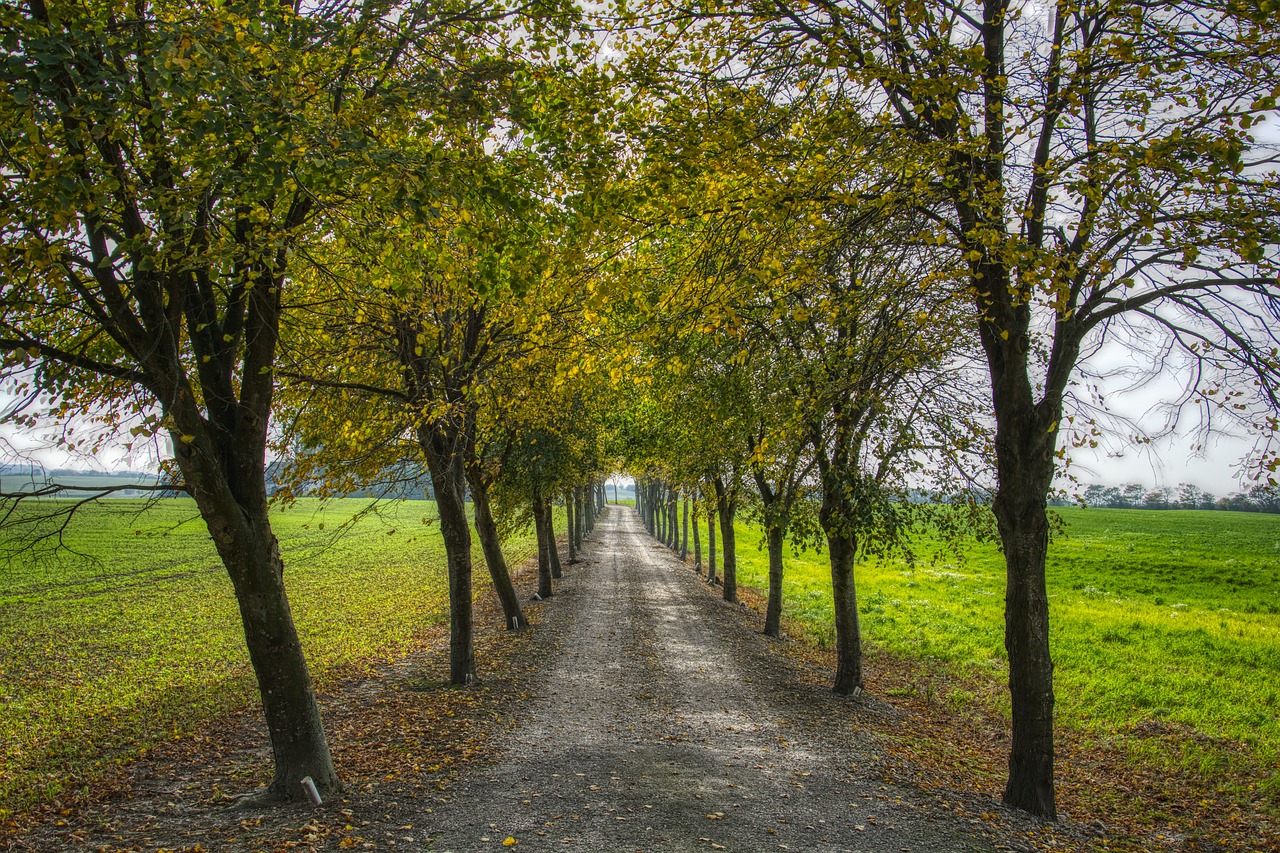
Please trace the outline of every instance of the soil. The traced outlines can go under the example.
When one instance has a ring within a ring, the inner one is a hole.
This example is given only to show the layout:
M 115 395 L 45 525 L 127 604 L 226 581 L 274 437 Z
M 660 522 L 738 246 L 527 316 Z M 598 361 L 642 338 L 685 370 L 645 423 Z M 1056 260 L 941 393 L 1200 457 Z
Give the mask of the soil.
M 551 600 L 528 605 L 534 626 L 514 635 L 493 628 L 480 636 L 479 655 L 492 672 L 473 690 L 442 687 L 444 641 L 404 662 L 347 680 L 321 699 L 345 793 L 321 806 L 265 808 L 234 797 L 267 779 L 269 767 L 264 735 L 251 712 L 228 719 L 199 739 L 165 746 L 80 795 L 15 824 L 0 839 L 0 849 L 133 851 L 386 850 L 482 851 L 515 848 L 522 851 L 984 851 L 1076 848 L 1088 839 L 1000 809 L 992 798 L 946 790 L 895 758 L 875 730 L 901 711 L 872 698 L 842 699 L 821 685 L 796 655 L 779 653 L 789 644 L 760 635 L 753 612 L 727 603 L 672 553 L 645 533 L 633 509 L 610 505 Z M 502 624 L 491 601 L 481 609 L 484 623 Z

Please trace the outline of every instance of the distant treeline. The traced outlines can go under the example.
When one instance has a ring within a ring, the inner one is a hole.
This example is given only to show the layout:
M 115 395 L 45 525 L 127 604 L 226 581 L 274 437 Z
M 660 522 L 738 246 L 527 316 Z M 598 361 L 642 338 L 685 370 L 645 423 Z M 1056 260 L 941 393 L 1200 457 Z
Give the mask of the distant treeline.
M 159 479 L 155 474 L 136 472 L 127 470 L 101 471 L 67 468 L 46 468 L 36 465 L 7 464 L 0 464 L 0 492 L 29 493 L 57 484 L 75 491 L 59 494 L 64 497 L 77 491 L 87 493 L 100 489 L 115 489 L 107 497 L 119 498 L 144 497 L 163 498 L 185 496 L 185 492 L 174 490 L 157 491 L 147 488 L 130 489 L 126 487 L 135 484 L 140 487 L 150 487 L 156 485 Z M 356 491 L 342 497 L 367 497 L 419 500 L 434 498 L 424 470 L 417 476 L 406 478 L 402 475 L 378 486 Z M 266 483 L 268 495 L 274 495 L 280 486 L 277 479 L 280 464 L 272 463 L 268 468 Z M 298 489 L 299 496 L 311 495 L 311 490 L 305 487 Z
M 156 492 L 149 489 L 159 481 L 156 475 L 123 470 L 110 472 L 64 468 L 47 469 L 36 465 L 11 464 L 0 464 L 0 493 L 31 493 L 56 484 L 75 490 L 90 492 L 99 489 L 111 489 L 109 497 L 176 496 L 177 492 Z M 135 484 L 139 489 L 127 488 Z
M 1080 503 L 1094 507 L 1164 510 L 1171 509 L 1191 509 L 1237 511 L 1280 514 L 1280 486 L 1258 484 L 1246 490 L 1219 497 L 1192 484 L 1181 484 L 1175 488 L 1161 487 L 1154 489 L 1136 482 L 1118 486 L 1089 485 L 1075 497 L 1060 497 L 1050 502 L 1056 506 L 1076 505 Z

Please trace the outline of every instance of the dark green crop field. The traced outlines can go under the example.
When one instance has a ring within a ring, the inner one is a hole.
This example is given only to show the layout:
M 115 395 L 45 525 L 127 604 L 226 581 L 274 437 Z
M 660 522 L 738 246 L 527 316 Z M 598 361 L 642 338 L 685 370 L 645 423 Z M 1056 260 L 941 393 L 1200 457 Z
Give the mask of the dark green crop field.
M 50 557 L 21 556 L 0 567 L 0 817 L 88 780 L 107 766 L 128 761 L 158 741 L 191 733 L 218 713 L 253 702 L 256 691 L 230 583 L 191 501 L 172 498 L 144 510 L 142 501 L 115 500 L 88 507 L 74 519 L 64 538 L 69 549 Z M 369 502 L 352 499 L 327 503 L 307 500 L 272 515 L 284 557 L 286 584 L 295 618 L 317 686 L 352 668 L 405 655 L 422 632 L 448 619 L 444 554 L 431 501 L 389 502 L 356 519 Z M 532 535 L 507 544 L 513 569 L 533 551 Z M 477 545 L 477 590 L 487 589 L 487 578 Z
M 1067 529 L 1051 546 L 1048 570 L 1058 723 L 1097 741 L 1119 744 L 1138 760 L 1210 777 L 1229 768 L 1275 800 L 1280 798 L 1280 516 L 1228 512 L 1071 509 L 1059 510 Z M 962 675 L 960 682 L 980 689 L 958 688 L 940 699 L 960 706 L 977 701 L 1008 705 L 1003 687 L 1008 675 L 1003 641 L 1004 565 L 995 546 L 969 545 L 961 558 L 921 559 L 912 566 L 901 560 L 862 563 L 856 573 L 864 638 L 869 644 Z M 820 646 L 832 642 L 830 573 L 825 554 L 787 555 L 783 610 Z M 761 532 L 745 526 L 739 532 L 740 581 L 763 589 L 767 584 L 767 556 L 756 547 Z

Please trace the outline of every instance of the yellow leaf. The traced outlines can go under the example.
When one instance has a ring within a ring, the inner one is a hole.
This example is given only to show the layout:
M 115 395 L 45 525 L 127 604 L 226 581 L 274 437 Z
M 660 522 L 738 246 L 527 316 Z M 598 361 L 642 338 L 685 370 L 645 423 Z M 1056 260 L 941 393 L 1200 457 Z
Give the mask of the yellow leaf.
M 1003 330 L 1000 335 L 1002 339 L 1007 341 L 1009 338 L 1009 330 Z
M 509 836 L 502 842 L 504 847 L 511 847 L 517 845 L 518 843 L 517 839 L 513 837 Z
M 195 440 L 195 435 L 184 434 L 180 436 L 180 440 L 184 443 L 189 444 Z

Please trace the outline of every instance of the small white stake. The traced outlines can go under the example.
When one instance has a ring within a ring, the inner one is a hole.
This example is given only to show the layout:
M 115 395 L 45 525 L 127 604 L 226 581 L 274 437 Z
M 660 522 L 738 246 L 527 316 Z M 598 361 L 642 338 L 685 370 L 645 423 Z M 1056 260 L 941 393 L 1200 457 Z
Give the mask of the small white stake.
M 300 780 L 302 785 L 313 805 L 318 806 L 322 805 L 322 799 L 311 776 L 306 776 Z

